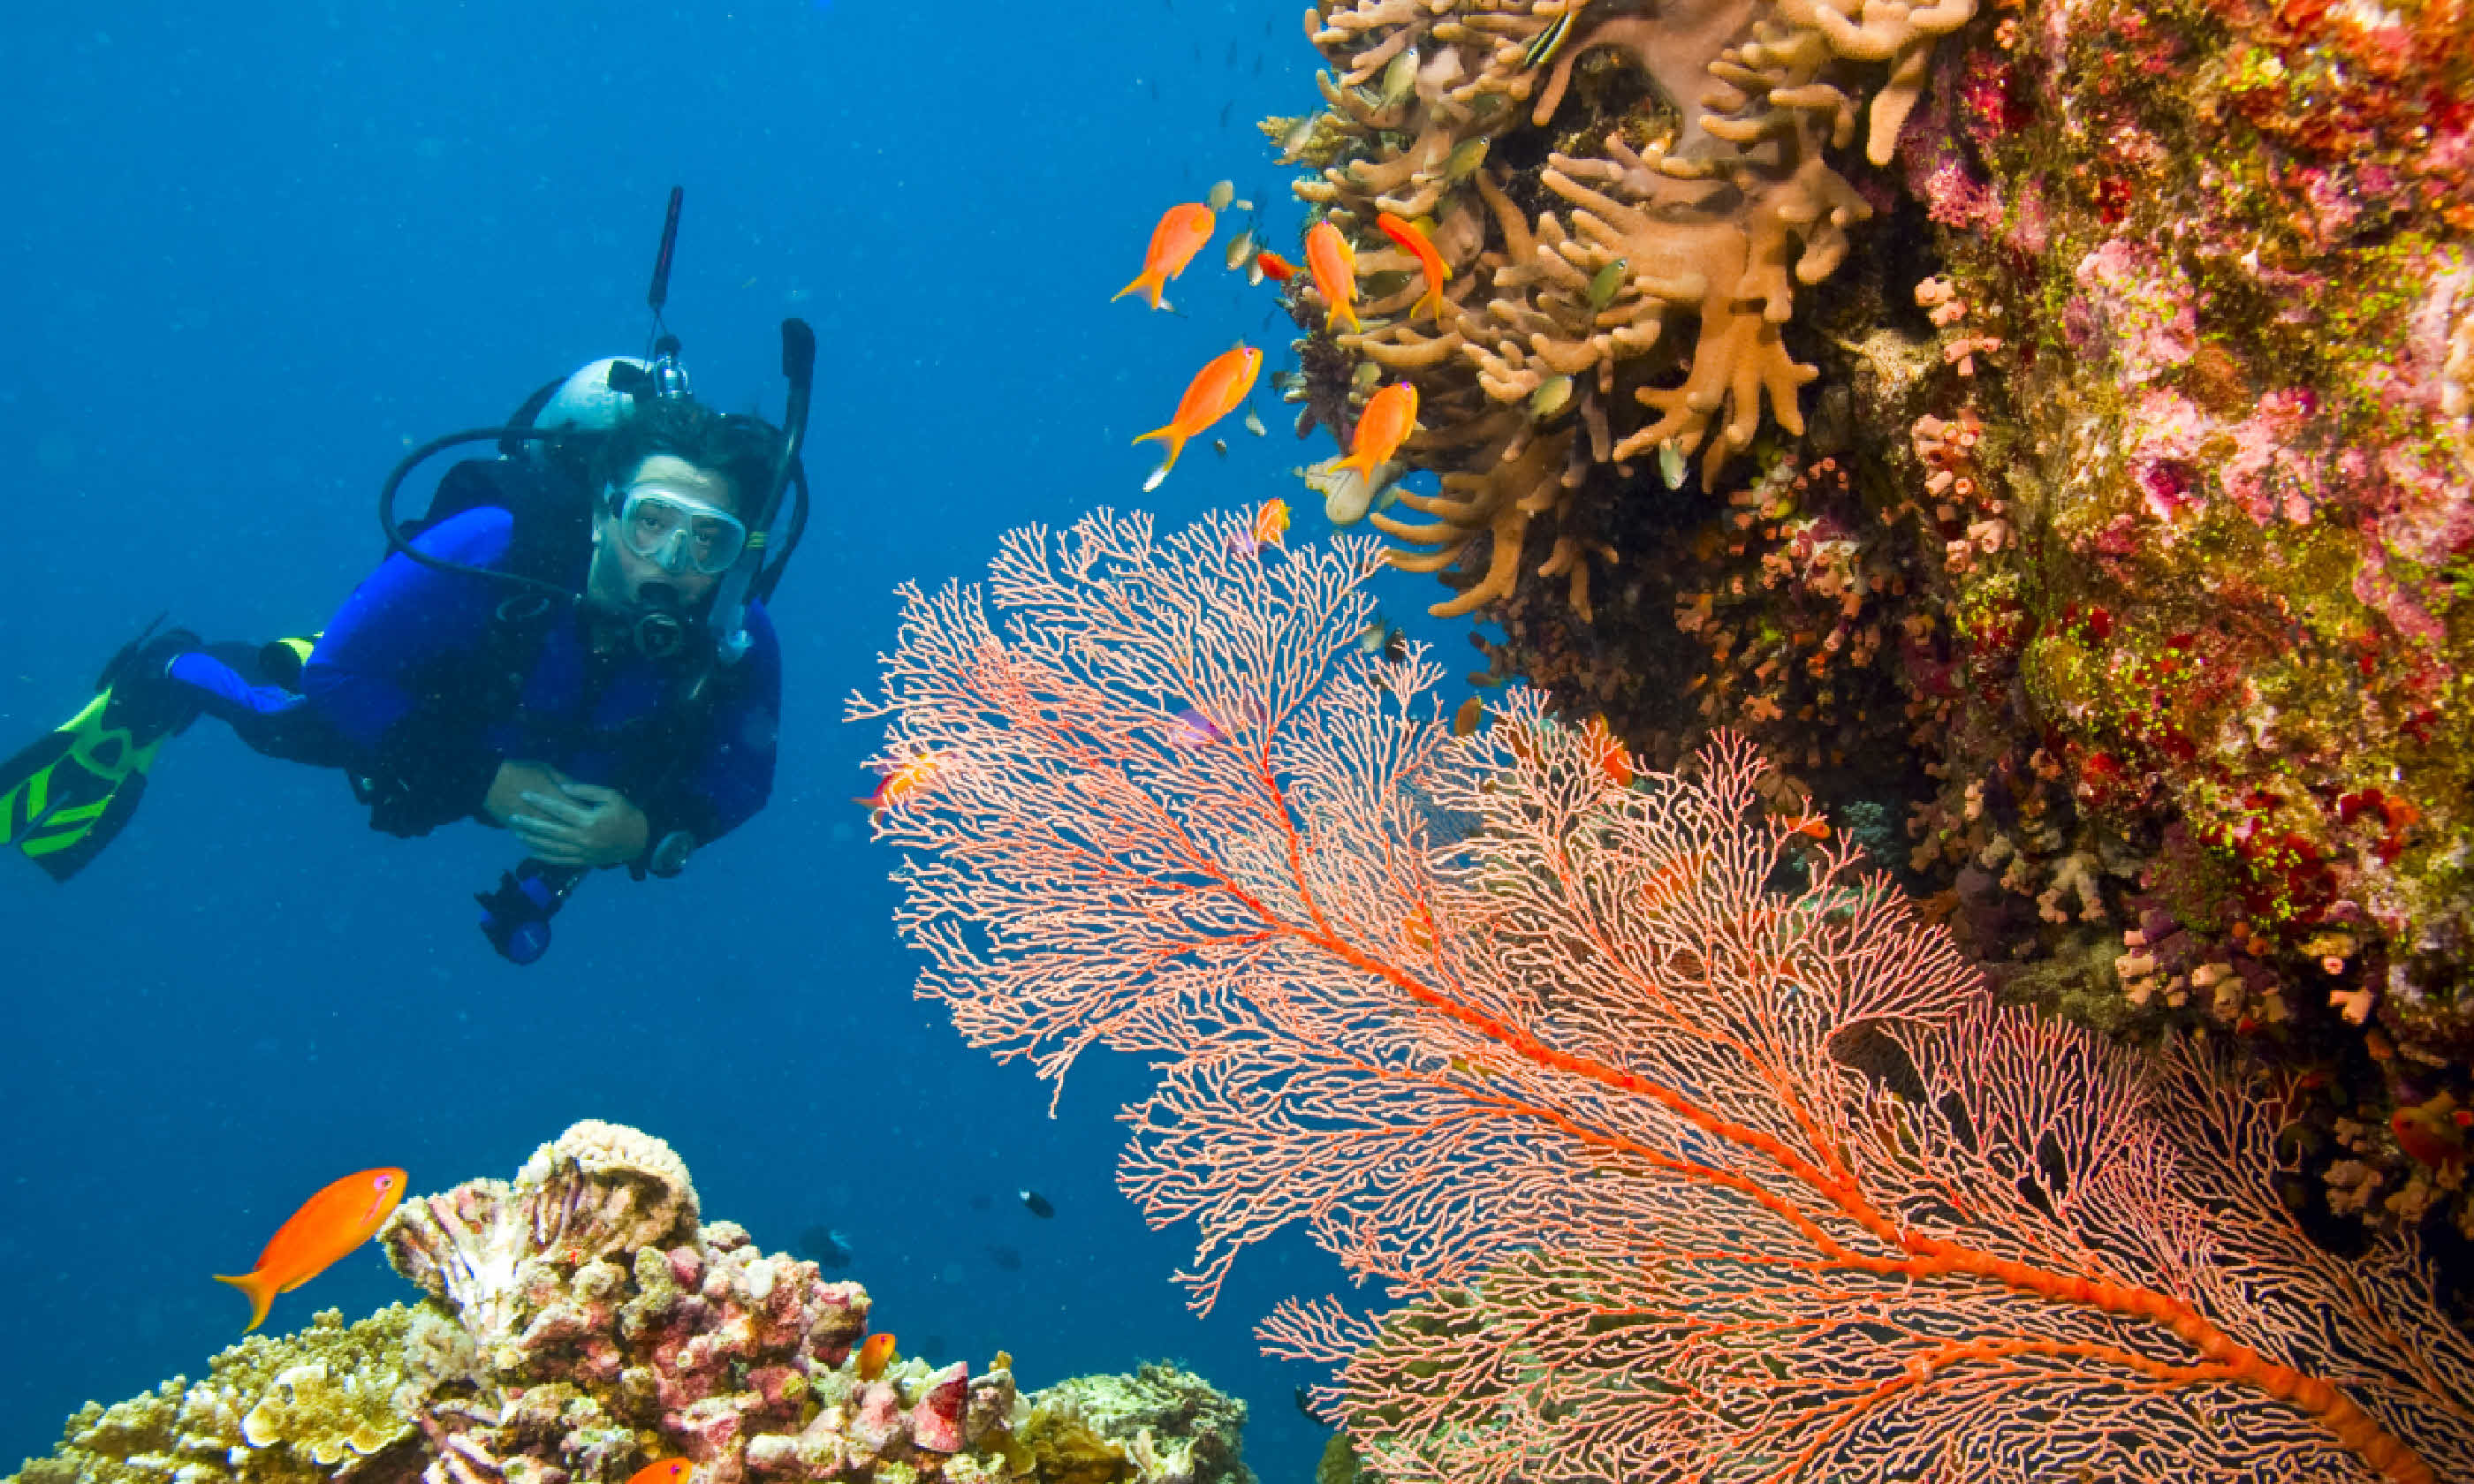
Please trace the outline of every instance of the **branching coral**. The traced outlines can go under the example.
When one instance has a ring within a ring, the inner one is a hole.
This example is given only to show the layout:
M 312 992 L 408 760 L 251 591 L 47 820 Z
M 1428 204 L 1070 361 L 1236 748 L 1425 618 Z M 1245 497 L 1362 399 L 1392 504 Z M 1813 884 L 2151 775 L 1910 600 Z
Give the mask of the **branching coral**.
M 621 1126 L 585 1121 L 536 1152 L 511 1183 L 483 1179 L 403 1206 L 380 1235 L 392 1261 L 431 1299 L 420 1308 L 394 1307 L 348 1328 L 330 1312 L 297 1336 L 250 1338 L 215 1358 L 211 1376 L 73 1417 L 59 1453 L 31 1463 L 7 1484 L 618 1484 L 652 1457 L 683 1455 L 696 1464 L 695 1484 L 823 1480 L 999 1484 L 1017 1479 L 1101 1484 L 1251 1484 L 1236 1448 L 1245 1409 L 1189 1375 L 1085 1377 L 1021 1398 L 1006 1356 L 984 1373 L 912 1358 L 862 1378 L 853 1350 L 866 1329 L 869 1297 L 858 1283 L 822 1281 L 813 1263 L 761 1252 L 733 1222 L 702 1224 L 686 1167 L 665 1142 Z
M 1882 164 L 1922 90 L 1935 41 L 1974 14 L 1974 0 L 1911 7 L 1883 0 L 1697 0 L 1658 8 L 1624 0 L 1364 0 L 1320 16 L 1311 33 L 1338 75 L 1322 79 L 1327 111 L 1308 129 L 1286 119 L 1266 124 L 1321 171 L 1296 190 L 1357 240 L 1376 320 L 1338 342 L 1352 359 L 1418 382 L 1426 431 L 1410 443 L 1409 457 L 1443 476 L 1441 494 L 1400 496 L 1425 522 L 1375 517 L 1382 530 L 1425 552 L 1394 559 L 1418 571 L 1486 562 L 1439 615 L 1465 613 L 1511 595 L 1534 524 L 1549 535 L 1540 573 L 1565 579 L 1572 606 L 1589 614 L 1590 567 L 1613 557 L 1586 503 L 1614 497 L 1638 459 L 1656 456 L 1669 472 L 1697 451 L 1705 483 L 1752 444 L 1766 417 L 1792 434 L 1804 431 L 1798 391 L 1818 374 L 1785 347 L 1798 290 L 1828 278 L 1872 208 L 1830 159 L 1863 136 L 1867 157 Z M 1419 290 L 1409 255 L 1382 244 L 1373 220 L 1379 211 L 1433 220 L 1432 239 L 1453 272 L 1440 321 L 1426 324 L 1408 312 Z M 1335 428 L 1345 427 L 1359 377 L 1320 374 L 1310 360 L 1307 395 Z M 1300 319 L 1317 311 L 1313 290 L 1298 289 Z

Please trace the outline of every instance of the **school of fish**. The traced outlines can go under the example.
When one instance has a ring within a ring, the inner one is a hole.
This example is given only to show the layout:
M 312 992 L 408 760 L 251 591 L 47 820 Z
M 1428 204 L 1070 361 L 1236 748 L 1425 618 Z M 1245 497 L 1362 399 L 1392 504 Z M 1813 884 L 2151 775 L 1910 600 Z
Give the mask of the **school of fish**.
M 1302 268 L 1260 242 L 1258 228 L 1249 223 L 1226 243 L 1223 257 L 1228 270 L 1244 273 L 1249 283 L 1273 282 L 1291 302 L 1309 293 L 1323 303 L 1326 330 L 1362 332 L 1358 308 L 1359 271 L 1355 249 L 1336 225 L 1319 220 L 1304 233 Z M 1247 401 L 1261 371 L 1262 353 L 1241 342 L 1206 362 L 1190 380 L 1171 421 L 1133 440 L 1163 442 L 1167 453 L 1142 488 L 1152 491 L 1171 473 L 1186 443 L 1201 435 Z M 1170 307 L 1163 297 L 1166 284 L 1183 274 L 1216 230 L 1223 211 L 1252 211 L 1252 203 L 1235 198 L 1233 183 L 1223 180 L 1201 201 L 1176 203 L 1165 210 L 1153 227 L 1138 275 L 1114 296 L 1143 295 L 1153 309 Z M 1346 456 L 1316 470 L 1318 479 L 1354 473 L 1371 495 L 1402 443 L 1417 431 L 1417 393 L 1402 381 L 1374 394 L 1356 420 Z M 1409 314 L 1443 321 L 1451 311 L 1443 292 L 1451 274 L 1420 223 L 1387 212 L 1378 216 L 1377 229 L 1417 262 L 1424 288 Z M 1258 436 L 1266 432 L 1262 419 L 1249 409 L 1245 426 Z M 1216 439 L 1213 445 L 1225 456 L 1228 445 Z

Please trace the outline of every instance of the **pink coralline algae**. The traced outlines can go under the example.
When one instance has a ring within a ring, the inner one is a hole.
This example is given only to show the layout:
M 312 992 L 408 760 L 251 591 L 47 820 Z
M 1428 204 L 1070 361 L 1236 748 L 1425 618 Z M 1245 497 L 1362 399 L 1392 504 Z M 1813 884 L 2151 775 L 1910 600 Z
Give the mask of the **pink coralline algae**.
M 2116 236 L 2082 257 L 2073 275 L 2081 294 L 2066 308 L 2066 325 L 2076 347 L 2094 352 L 2110 352 L 2117 360 L 2124 382 L 2146 382 L 2192 359 L 2196 347 L 2196 319 L 2190 284 L 2150 248 Z

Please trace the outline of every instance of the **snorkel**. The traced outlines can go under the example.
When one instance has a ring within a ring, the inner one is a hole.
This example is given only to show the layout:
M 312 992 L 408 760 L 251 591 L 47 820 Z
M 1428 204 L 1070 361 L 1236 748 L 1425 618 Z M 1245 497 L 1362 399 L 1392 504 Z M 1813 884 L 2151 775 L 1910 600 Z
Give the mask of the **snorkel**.
M 716 637 L 716 658 L 721 665 L 735 664 L 746 652 L 750 641 L 743 626 L 747 602 L 768 595 L 797 540 L 796 528 L 768 573 L 764 564 L 776 526 L 782 522 L 785 496 L 800 465 L 799 457 L 809 418 L 816 343 L 811 326 L 795 317 L 781 323 L 782 365 L 788 386 L 782 442 L 764 496 L 746 517 L 747 539 L 743 552 L 714 591 L 707 620 Z

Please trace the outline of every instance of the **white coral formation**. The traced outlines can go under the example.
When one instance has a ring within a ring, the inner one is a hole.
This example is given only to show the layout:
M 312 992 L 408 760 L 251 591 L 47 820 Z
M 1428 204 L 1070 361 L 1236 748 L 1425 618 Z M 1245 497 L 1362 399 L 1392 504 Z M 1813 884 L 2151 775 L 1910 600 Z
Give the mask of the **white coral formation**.
M 1829 158 L 1862 138 L 1867 158 L 1883 164 L 1922 88 L 1934 43 L 1973 16 L 1975 0 L 1360 0 L 1308 20 L 1336 75 L 1321 80 L 1328 108 L 1299 148 L 1322 170 L 1295 187 L 1355 240 L 1363 273 L 1410 275 L 1363 307 L 1383 321 L 1339 340 L 1345 351 L 1419 382 L 1424 431 L 1409 452 L 1443 477 L 1441 496 L 1401 495 L 1428 523 L 1375 517 L 1382 530 L 1430 552 L 1394 557 L 1405 568 L 1435 571 L 1462 561 L 1481 535 L 1494 540 L 1489 570 L 1439 615 L 1465 613 L 1512 592 L 1530 522 L 1550 516 L 1558 529 L 1540 574 L 1567 577 L 1575 606 L 1587 613 L 1589 560 L 1606 552 L 1564 515 L 1593 467 L 1699 453 L 1705 483 L 1770 419 L 1800 434 L 1797 391 L 1818 373 L 1787 353 L 1780 332 L 1794 313 L 1796 291 L 1832 274 L 1870 209 Z M 1554 123 L 1577 78 L 1593 69 L 1629 69 L 1647 99 L 1616 116 L 1597 116 L 1528 176 L 1487 160 Z M 1379 212 L 1433 219 L 1432 240 L 1453 272 L 1440 323 L 1407 315 L 1420 292 L 1412 260 L 1375 231 Z
M 481 1180 L 400 1207 L 378 1235 L 400 1272 L 456 1312 L 475 1343 L 490 1351 L 520 1340 L 528 1289 L 526 1265 L 581 1267 L 606 1257 L 694 1240 L 699 1207 L 685 1165 L 664 1141 L 621 1126 L 587 1119 L 534 1152 L 512 1184 Z

